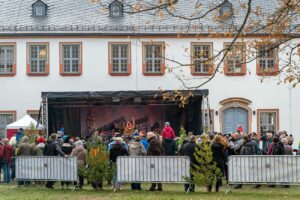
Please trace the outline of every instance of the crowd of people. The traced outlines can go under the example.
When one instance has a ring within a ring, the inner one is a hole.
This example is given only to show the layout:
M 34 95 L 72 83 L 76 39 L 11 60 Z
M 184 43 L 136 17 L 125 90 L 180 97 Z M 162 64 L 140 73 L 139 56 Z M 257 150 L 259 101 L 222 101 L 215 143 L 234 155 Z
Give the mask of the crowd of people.
M 107 147 L 110 163 L 115 163 L 118 156 L 163 156 L 161 155 L 170 156 L 180 155 L 190 157 L 191 163 L 191 168 L 195 167 L 198 163 L 195 157 L 195 153 L 197 149 L 201 151 L 201 145 L 204 141 L 209 143 L 214 161 L 221 172 L 220 176 L 216 177 L 215 191 L 218 192 L 222 184 L 223 175 L 228 181 L 227 164 L 228 157 L 232 155 L 293 155 L 293 139 L 292 135 L 288 135 L 286 131 L 282 131 L 274 134 L 270 133 L 264 133 L 260 135 L 253 133 L 244 133 L 238 129 L 236 133 L 231 134 L 213 133 L 198 135 L 189 132 L 187 137 L 180 143 L 168 121 L 160 134 L 155 132 L 139 132 L 137 129 L 130 134 L 115 133 L 111 138 L 106 137 L 95 131 L 96 135 L 102 138 L 103 142 Z M 28 137 L 24 135 L 23 130 L 20 129 L 9 141 L 7 138 L 1 140 L 0 145 L 0 154 L 1 168 L 3 172 L 3 182 L 7 184 L 15 177 L 15 157 L 20 156 L 73 156 L 77 157 L 78 166 L 86 166 L 87 162 L 87 149 L 85 145 L 85 141 L 78 138 L 73 138 L 65 134 L 63 129 L 56 134 L 52 134 L 47 140 L 41 136 L 37 137 L 34 144 L 31 144 Z M 150 191 L 163 191 L 162 183 L 151 183 Z M 120 189 L 121 185 L 117 180 L 115 173 L 112 180 L 112 187 Z M 195 191 L 195 184 L 184 184 L 185 191 Z M 132 190 L 142 190 L 141 183 L 131 183 Z M 81 189 L 84 184 L 84 177 L 80 175 L 78 184 Z M 44 185 L 48 188 L 53 188 L 54 182 L 49 181 Z M 62 182 L 60 187 L 64 188 L 69 186 L 70 182 Z M 18 181 L 17 185 L 31 184 L 27 181 Z M 207 188 L 210 192 L 214 186 L 210 185 Z M 236 188 L 241 188 L 243 185 L 237 185 Z M 261 187 L 259 185 L 254 187 Z

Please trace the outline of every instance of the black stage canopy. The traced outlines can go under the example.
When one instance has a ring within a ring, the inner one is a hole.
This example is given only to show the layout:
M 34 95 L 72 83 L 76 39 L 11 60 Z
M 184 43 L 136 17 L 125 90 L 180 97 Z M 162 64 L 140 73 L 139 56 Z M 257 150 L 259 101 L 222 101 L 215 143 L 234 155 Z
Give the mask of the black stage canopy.
M 186 94 L 192 92 L 193 96 L 189 100 L 187 105 L 183 108 L 178 106 L 178 102 L 174 101 L 169 101 L 163 100 L 163 96 L 161 91 L 106 91 L 100 92 L 96 91 L 90 92 L 42 92 L 42 98 L 43 100 L 47 99 L 48 109 L 48 117 L 49 133 L 55 132 L 63 126 L 64 127 L 75 136 L 82 136 L 81 128 L 82 124 L 81 116 L 82 108 L 88 107 L 89 108 L 93 108 L 109 106 L 141 106 L 140 108 L 147 106 L 161 106 L 164 110 L 164 121 L 169 121 L 174 129 L 177 135 L 179 134 L 180 126 L 184 126 L 187 131 L 191 131 L 199 135 L 202 131 L 202 118 L 201 109 L 203 96 L 208 96 L 208 90 L 198 90 L 192 91 L 186 90 L 182 90 L 181 93 Z M 85 136 L 89 135 L 91 133 L 86 133 Z M 174 92 L 172 91 L 163 91 L 166 92 Z M 129 116 L 132 113 L 128 113 Z

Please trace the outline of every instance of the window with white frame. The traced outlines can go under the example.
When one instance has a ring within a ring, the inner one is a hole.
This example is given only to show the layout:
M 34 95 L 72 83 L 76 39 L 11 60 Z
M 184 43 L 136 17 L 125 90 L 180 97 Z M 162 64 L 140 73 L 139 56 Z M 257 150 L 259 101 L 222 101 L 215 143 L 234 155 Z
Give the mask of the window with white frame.
M 145 73 L 161 73 L 162 69 L 163 57 L 162 59 L 163 53 L 163 45 L 161 44 L 145 44 L 144 47 L 144 53 Z
M 269 110 L 271 111 L 260 111 L 258 112 L 259 116 L 258 122 L 259 124 L 259 132 L 262 133 L 270 132 L 275 133 L 278 131 L 278 111 L 274 110 L 274 111 Z
M 14 45 L 0 45 L 0 74 L 12 74 L 14 70 L 13 71 L 13 66 L 15 62 L 15 49 Z
M 275 67 L 277 58 L 277 49 L 270 47 L 272 46 L 266 45 L 260 45 L 258 48 L 258 58 L 259 70 L 266 72 L 273 72 L 275 71 Z
M 29 44 L 29 57 L 30 73 L 46 73 L 47 71 L 48 55 L 48 46 L 46 45 L 39 45 Z
M 62 47 L 62 57 L 63 73 L 80 73 L 80 66 L 81 60 L 80 62 L 81 57 L 81 53 L 80 44 L 63 44 Z
M 192 53 L 193 73 L 200 73 L 207 74 L 211 71 L 210 68 L 212 65 L 211 66 L 212 49 L 212 45 L 208 44 L 192 44 Z
M 128 72 L 129 56 L 129 44 L 111 44 L 110 48 L 111 50 L 111 61 L 112 73 L 126 73 Z
M 0 112 L 0 137 L 4 138 L 3 137 L 5 136 L 6 126 L 9 124 L 13 123 L 15 120 L 15 113 L 11 112 Z
M 243 44 L 234 44 L 230 50 L 229 49 L 225 58 L 225 63 L 226 73 L 230 74 L 231 73 L 245 73 L 245 69 L 244 69 L 243 65 L 245 65 L 246 59 L 245 61 L 246 56 L 245 45 Z M 229 48 L 229 44 L 227 44 L 226 43 L 225 48 Z

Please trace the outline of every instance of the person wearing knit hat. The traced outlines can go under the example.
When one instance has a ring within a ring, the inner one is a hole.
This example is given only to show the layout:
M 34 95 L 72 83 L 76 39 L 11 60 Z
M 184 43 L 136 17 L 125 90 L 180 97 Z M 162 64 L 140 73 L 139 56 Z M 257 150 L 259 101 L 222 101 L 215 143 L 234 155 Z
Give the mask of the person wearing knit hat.
M 153 133 L 155 132 L 147 132 L 147 139 L 149 140 L 154 137 L 155 137 L 157 136 Z
M 132 136 L 134 137 L 135 136 L 139 136 L 139 133 L 137 129 L 136 129 L 133 134 Z

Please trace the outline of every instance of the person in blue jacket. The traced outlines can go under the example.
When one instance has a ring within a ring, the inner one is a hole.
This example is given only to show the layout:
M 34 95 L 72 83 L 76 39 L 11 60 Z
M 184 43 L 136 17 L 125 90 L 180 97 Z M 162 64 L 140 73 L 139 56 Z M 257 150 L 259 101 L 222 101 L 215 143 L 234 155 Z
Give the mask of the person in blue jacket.
M 16 135 L 16 139 L 17 143 L 19 143 L 23 137 L 24 136 L 24 132 L 23 128 L 21 128 L 17 131 Z
M 141 142 L 144 146 L 146 150 L 148 150 L 149 144 L 148 140 L 147 139 L 146 135 L 141 132 L 140 134 L 141 140 Z

